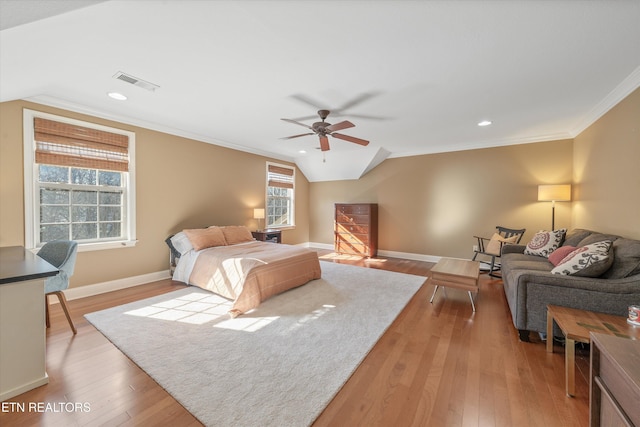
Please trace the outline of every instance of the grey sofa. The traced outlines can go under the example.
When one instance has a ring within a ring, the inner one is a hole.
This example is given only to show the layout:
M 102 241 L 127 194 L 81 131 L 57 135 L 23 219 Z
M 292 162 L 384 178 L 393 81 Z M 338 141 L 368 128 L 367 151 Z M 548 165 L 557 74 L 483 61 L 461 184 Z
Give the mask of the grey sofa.
M 604 274 L 596 278 L 561 275 L 550 273 L 554 266 L 544 257 L 524 254 L 525 245 L 505 245 L 502 250 L 501 265 L 504 288 L 514 325 L 519 331 L 521 340 L 528 341 L 529 331 L 546 332 L 546 306 L 550 304 L 611 314 L 626 316 L 629 305 L 640 305 L 640 240 L 634 240 L 582 229 L 575 229 L 567 233 L 562 245 L 569 245 L 578 247 L 604 240 L 613 240 L 614 263 Z M 557 326 L 553 335 L 560 335 Z

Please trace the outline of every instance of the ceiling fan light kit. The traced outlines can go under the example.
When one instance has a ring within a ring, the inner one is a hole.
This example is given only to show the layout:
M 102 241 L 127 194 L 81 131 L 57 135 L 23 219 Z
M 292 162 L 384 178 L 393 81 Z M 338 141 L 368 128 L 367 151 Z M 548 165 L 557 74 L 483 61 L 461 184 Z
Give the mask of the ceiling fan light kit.
M 331 111 L 322 109 L 318 111 L 318 115 L 322 120 L 314 123 L 310 126 L 292 119 L 281 119 L 281 120 L 302 126 L 312 131 L 312 132 L 294 135 L 282 138 L 283 139 L 291 139 L 315 134 L 319 136 L 320 148 L 323 152 L 330 150 L 328 136 L 365 146 L 369 145 L 369 141 L 347 135 L 336 133 L 336 131 L 354 127 L 356 126 L 349 121 L 344 121 L 334 124 L 329 123 L 324 120 L 329 116 L 330 112 Z

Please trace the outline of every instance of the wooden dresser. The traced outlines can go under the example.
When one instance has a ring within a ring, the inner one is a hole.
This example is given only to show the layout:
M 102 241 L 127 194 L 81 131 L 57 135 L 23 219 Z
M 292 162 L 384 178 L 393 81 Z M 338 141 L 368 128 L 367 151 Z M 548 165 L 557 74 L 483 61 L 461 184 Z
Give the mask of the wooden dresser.
M 595 333 L 591 333 L 591 344 L 590 419 L 590 426 L 640 426 L 640 341 Z
M 378 205 L 369 203 L 355 203 L 351 204 L 335 204 L 334 239 L 334 249 L 337 253 L 373 257 L 377 256 L 378 240 Z

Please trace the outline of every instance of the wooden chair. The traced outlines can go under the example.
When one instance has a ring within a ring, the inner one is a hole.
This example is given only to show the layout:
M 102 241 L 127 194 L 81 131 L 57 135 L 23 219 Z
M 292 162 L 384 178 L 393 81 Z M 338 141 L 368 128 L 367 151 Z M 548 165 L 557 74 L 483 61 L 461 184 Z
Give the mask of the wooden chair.
M 57 296 L 73 333 L 75 335 L 77 331 L 73 323 L 67 307 L 65 295 L 63 291 L 69 287 L 69 280 L 73 273 L 75 265 L 77 252 L 77 242 L 66 240 L 58 240 L 45 243 L 46 244 L 39 250 L 38 255 L 61 271 L 55 276 L 50 277 L 45 280 L 45 297 L 46 319 L 46 326 L 50 328 L 48 296 L 54 294 Z
M 500 267 L 496 265 L 496 258 L 500 258 L 503 245 L 508 244 L 518 244 L 527 229 L 513 229 L 500 226 L 496 226 L 496 233 L 490 238 L 475 236 L 474 237 L 477 241 L 477 247 L 474 251 L 474 255 L 472 260 L 476 260 L 477 255 L 483 255 L 491 258 L 490 267 L 488 273 L 490 276 L 500 278 L 501 276 L 494 273 L 495 271 L 499 271 Z

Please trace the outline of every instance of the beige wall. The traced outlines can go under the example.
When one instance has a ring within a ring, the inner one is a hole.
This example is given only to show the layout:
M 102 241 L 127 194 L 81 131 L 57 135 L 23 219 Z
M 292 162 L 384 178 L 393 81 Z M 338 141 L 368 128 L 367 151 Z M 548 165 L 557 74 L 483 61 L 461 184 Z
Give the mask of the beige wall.
M 380 209 L 379 246 L 381 250 L 437 256 L 470 257 L 474 234 L 490 236 L 496 225 L 527 228 L 526 241 L 538 230 L 550 228 L 551 203 L 537 202 L 537 184 L 574 182 L 574 202 L 556 204 L 556 227 L 582 227 L 640 238 L 640 89 L 636 91 L 574 139 L 401 158 L 389 159 L 357 181 L 309 183 L 297 170 L 296 212 L 297 228 L 283 233 L 285 243 L 315 242 L 333 244 L 333 204 L 340 202 L 377 202 Z M 134 131 L 137 137 L 137 236 L 140 244 L 133 248 L 80 253 L 72 287 L 125 278 L 166 269 L 167 250 L 163 242 L 167 235 L 185 228 L 217 224 L 243 224 L 253 227 L 252 207 L 264 204 L 264 164 L 267 158 L 157 132 L 20 101 L 0 103 L 0 246 L 22 245 L 24 241 L 22 146 L 22 107 L 29 108 Z
M 608 112 L 591 126 L 574 139 L 574 166 L 575 200 L 573 208 L 573 222 L 576 227 L 598 230 L 640 239 L 640 88 L 636 90 Z
M 563 140 L 512 146 L 389 159 L 357 181 L 311 183 L 311 201 L 310 238 L 312 242 L 332 243 L 333 204 L 340 202 L 374 202 L 379 204 L 379 248 L 383 250 L 428 255 L 468 258 L 472 255 L 473 235 L 491 236 L 497 225 L 528 229 L 523 241 L 530 238 L 537 230 L 551 228 L 551 204 L 537 201 L 537 184 L 570 183 L 572 175 L 572 140 Z M 556 227 L 570 227 L 570 203 L 556 203 Z
M 265 198 L 265 161 L 284 162 L 146 129 L 109 121 L 22 101 L 0 103 L 0 246 L 24 245 L 23 168 L 22 108 L 28 108 L 136 132 L 137 224 L 138 244 L 134 247 L 80 253 L 70 287 L 99 283 L 166 270 L 168 266 L 168 250 L 163 240 L 170 234 L 186 228 L 219 225 L 243 224 L 255 229 L 257 224 L 253 217 L 253 207 L 263 207 Z M 297 228 L 283 232 L 283 242 L 295 244 L 308 241 L 308 229 L 309 183 L 301 172 L 296 171 L 296 214 Z

